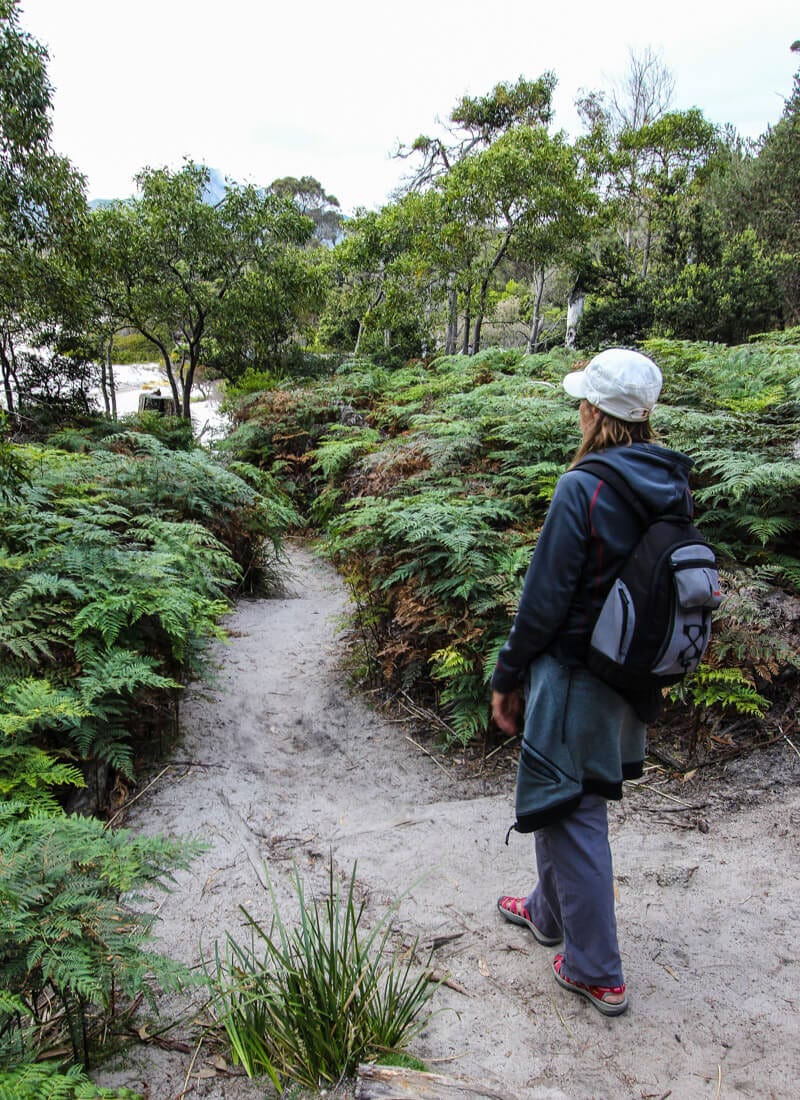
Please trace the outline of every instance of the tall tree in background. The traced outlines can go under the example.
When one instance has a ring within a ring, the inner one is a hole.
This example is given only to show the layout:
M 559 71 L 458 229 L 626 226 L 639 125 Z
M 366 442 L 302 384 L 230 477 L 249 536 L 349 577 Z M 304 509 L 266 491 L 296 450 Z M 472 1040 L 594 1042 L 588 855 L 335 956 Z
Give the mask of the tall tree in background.
M 431 228 L 427 220 L 427 196 L 410 194 L 378 211 L 361 211 L 344 226 L 344 239 L 335 248 L 330 259 L 331 289 L 320 326 L 320 333 L 324 342 L 357 355 L 365 352 L 394 360 L 420 355 L 430 342 L 430 311 L 425 308 L 431 284 L 425 258 Z
M 754 165 L 750 202 L 754 227 L 767 246 L 781 255 L 781 282 L 787 320 L 793 324 L 800 322 L 800 69 L 794 75 L 792 91 L 786 102 L 781 119 L 766 132 Z M 800 40 L 791 46 L 793 52 L 800 53 Z
M 342 229 L 342 216 L 338 199 L 333 195 L 326 192 L 320 182 L 311 176 L 295 177 L 287 176 L 273 181 L 267 190 L 278 197 L 291 200 L 302 214 L 310 218 L 314 225 L 313 242 L 330 246 L 334 245 L 341 235 Z
M 57 249 L 76 244 L 85 214 L 83 180 L 66 159 L 51 150 L 51 89 L 46 70 L 46 49 L 20 28 L 18 0 L 0 0 L 0 365 L 6 409 L 13 412 L 20 397 L 33 394 L 47 376 L 46 354 L 39 357 L 33 349 L 52 335 L 61 283 L 51 257 Z
M 477 150 L 489 147 L 496 138 L 514 128 L 546 126 L 553 120 L 552 97 L 556 84 L 555 73 L 548 71 L 532 82 L 521 76 L 514 84 L 499 83 L 484 97 L 462 96 L 454 107 L 444 128 L 447 137 L 420 135 L 408 146 L 401 145 L 395 154 L 402 159 L 416 158 L 420 162 L 407 182 L 408 189 L 417 190 L 425 189 L 464 158 Z
M 177 407 L 183 417 L 189 418 L 191 393 L 196 371 L 203 355 L 213 349 L 216 367 L 233 376 L 249 366 L 264 366 L 251 357 L 255 350 L 276 349 L 289 338 L 305 287 L 305 268 L 290 261 L 291 249 L 307 243 L 314 225 L 290 200 L 249 187 L 228 187 L 222 200 L 212 206 L 204 198 L 210 173 L 206 167 L 189 162 L 179 171 L 145 169 L 137 179 L 141 197 L 94 210 L 92 218 L 98 279 L 110 314 L 116 314 L 118 321 L 137 329 L 160 353 Z
M 543 265 L 553 258 L 556 249 L 581 233 L 592 204 L 591 190 L 581 171 L 575 151 L 561 134 L 550 136 L 543 127 L 518 127 L 500 136 L 486 149 L 466 157 L 457 164 L 442 182 L 443 194 L 459 200 L 465 217 L 470 219 L 480 244 L 472 267 L 476 289 L 474 326 L 471 343 L 473 354 L 479 351 L 490 283 L 501 262 L 515 248 L 518 255 L 530 263 Z

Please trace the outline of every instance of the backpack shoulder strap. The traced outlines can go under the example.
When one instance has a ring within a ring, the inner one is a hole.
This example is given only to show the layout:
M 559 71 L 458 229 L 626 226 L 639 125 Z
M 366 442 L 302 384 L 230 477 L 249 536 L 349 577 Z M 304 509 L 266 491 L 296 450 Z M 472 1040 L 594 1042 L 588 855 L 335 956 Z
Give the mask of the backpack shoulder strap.
M 601 478 L 614 489 L 617 493 L 630 507 L 643 527 L 648 527 L 655 517 L 647 508 L 639 496 L 633 489 L 625 477 L 609 463 L 598 457 L 591 455 L 585 457 L 578 462 L 574 468 L 585 470 L 592 473 Z

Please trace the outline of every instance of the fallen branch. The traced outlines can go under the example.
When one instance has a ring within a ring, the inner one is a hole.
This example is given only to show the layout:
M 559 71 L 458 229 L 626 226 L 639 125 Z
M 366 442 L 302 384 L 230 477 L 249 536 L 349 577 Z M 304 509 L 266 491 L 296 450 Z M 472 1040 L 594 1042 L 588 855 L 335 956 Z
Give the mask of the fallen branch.
M 430 982 L 445 986 L 465 996 L 470 997 L 472 996 L 464 986 L 447 977 L 447 975 L 436 969 L 428 969 L 424 975 L 425 979 Z
M 484 763 L 514 742 L 517 742 L 519 739 L 517 735 L 513 735 L 490 752 L 484 756 Z
M 176 1100 L 183 1100 L 189 1088 L 189 1083 L 194 1066 L 203 1044 L 203 1037 L 201 1037 L 197 1045 L 188 1068 L 183 1087 Z
M 498 1092 L 484 1084 L 463 1079 L 409 1069 L 368 1064 L 361 1064 L 358 1068 L 358 1078 L 355 1090 L 356 1100 L 395 1100 L 400 1097 L 416 1100 L 463 1100 L 467 1097 L 481 1097 L 490 1100 L 515 1100 L 514 1095 L 506 1091 Z
M 657 794 L 664 798 L 674 802 L 678 804 L 682 807 L 689 810 L 697 810 L 702 808 L 706 804 L 698 805 L 690 804 L 668 793 L 656 788 L 651 787 L 647 784 L 632 780 L 626 780 L 629 786 L 651 793 Z
M 169 771 L 172 765 L 167 765 L 145 787 L 132 798 L 126 801 L 114 815 L 105 824 L 104 828 L 110 828 L 120 815 L 147 792 L 165 773 Z
M 406 739 L 413 745 L 433 760 L 436 765 L 447 775 L 449 775 L 448 771 L 436 757 L 436 756 L 423 746 L 421 745 L 408 735 L 406 735 Z

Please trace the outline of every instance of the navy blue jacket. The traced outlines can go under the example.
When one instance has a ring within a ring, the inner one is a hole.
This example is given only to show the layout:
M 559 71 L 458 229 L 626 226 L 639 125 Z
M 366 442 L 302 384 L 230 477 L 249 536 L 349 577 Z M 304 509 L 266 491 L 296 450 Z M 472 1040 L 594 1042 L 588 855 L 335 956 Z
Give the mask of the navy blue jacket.
M 501 651 L 491 682 L 492 689 L 506 694 L 522 686 L 531 662 L 541 653 L 548 653 L 570 668 L 584 664 L 593 625 L 616 575 L 640 538 L 641 525 L 631 508 L 603 478 L 586 470 L 572 469 L 559 479 L 527 573 L 518 610 L 508 639 Z M 640 443 L 608 449 L 597 455 L 616 469 L 652 511 L 692 516 L 693 508 L 687 480 L 693 461 L 685 455 L 654 444 Z

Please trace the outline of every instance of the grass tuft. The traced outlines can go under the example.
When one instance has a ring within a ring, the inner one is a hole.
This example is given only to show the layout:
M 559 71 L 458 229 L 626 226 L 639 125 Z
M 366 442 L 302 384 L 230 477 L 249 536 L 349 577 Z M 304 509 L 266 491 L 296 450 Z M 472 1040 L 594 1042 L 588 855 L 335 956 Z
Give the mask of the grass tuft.
M 291 928 L 282 920 L 272 888 L 273 918 L 268 931 L 243 908 L 251 940 L 245 945 L 227 935 L 223 951 L 217 943 L 213 962 L 206 974 L 214 1013 L 227 1036 L 234 1060 L 241 1064 L 250 1077 L 267 1075 L 279 1091 L 289 1082 L 314 1089 L 333 1084 L 353 1074 L 360 1062 L 397 1054 L 423 1028 L 430 1014 L 424 1011 L 436 987 L 415 965 L 416 943 L 400 957 L 390 949 L 392 908 L 371 931 L 363 928 L 364 903 L 356 902 L 356 866 L 343 889 L 329 864 L 328 894 L 321 900 L 307 898 L 296 868 L 292 882 L 299 904 L 299 922 Z

